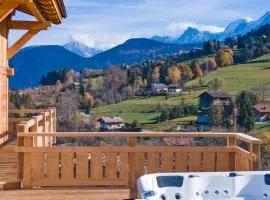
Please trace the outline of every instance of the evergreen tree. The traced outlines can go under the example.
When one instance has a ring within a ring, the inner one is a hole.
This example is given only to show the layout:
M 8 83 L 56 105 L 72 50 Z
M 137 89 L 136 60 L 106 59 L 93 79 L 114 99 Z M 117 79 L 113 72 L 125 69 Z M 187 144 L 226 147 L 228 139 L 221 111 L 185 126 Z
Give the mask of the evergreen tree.
M 257 96 L 253 93 L 249 91 L 243 91 L 237 96 L 236 101 L 236 102 L 239 112 L 238 121 L 238 125 L 244 129 L 246 131 L 254 130 L 255 124 L 253 113 L 253 107 L 257 102 L 258 101 Z
M 203 45 L 203 50 L 204 54 L 208 55 L 213 53 L 211 43 L 208 39 L 208 41 L 205 41 Z

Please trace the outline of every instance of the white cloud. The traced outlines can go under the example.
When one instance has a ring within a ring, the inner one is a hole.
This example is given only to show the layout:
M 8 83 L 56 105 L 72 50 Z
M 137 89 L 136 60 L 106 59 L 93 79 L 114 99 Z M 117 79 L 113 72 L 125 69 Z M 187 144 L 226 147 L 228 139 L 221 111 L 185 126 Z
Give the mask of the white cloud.
M 113 47 L 126 41 L 126 40 L 131 37 L 127 35 L 115 36 L 104 36 L 100 35 L 98 36 L 99 37 L 84 33 L 82 34 L 75 34 L 70 37 L 71 40 L 77 41 L 82 43 L 92 48 L 100 49 L 101 50 L 105 50 Z
M 180 34 L 184 31 L 189 27 L 195 28 L 201 31 L 208 31 L 214 33 L 216 33 L 224 31 L 224 29 L 225 28 L 212 25 L 199 24 L 192 22 L 171 22 L 167 27 L 168 32 L 174 35 L 175 34 Z

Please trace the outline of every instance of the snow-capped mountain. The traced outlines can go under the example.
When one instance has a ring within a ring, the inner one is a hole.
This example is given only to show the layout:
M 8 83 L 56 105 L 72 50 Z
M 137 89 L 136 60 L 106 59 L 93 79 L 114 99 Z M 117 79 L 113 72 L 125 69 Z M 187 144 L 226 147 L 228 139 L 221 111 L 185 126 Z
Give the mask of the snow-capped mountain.
M 213 33 L 206 31 L 199 31 L 198 29 L 190 27 L 181 35 L 176 39 L 172 38 L 168 36 L 155 36 L 151 38 L 151 39 L 166 43 L 188 44 L 189 43 L 201 43 L 205 41 L 206 40 L 211 40 L 216 39 L 222 41 L 229 37 L 236 37 L 239 35 L 243 35 L 253 30 L 255 30 L 267 24 L 270 24 L 270 12 L 268 11 L 259 19 L 258 20 L 249 22 L 245 19 L 240 19 L 233 22 L 229 24 L 223 32 L 217 33 Z
M 89 58 L 97 54 L 103 52 L 100 50 L 96 50 L 98 49 L 91 48 L 82 43 L 76 41 L 72 41 L 70 42 L 69 42 L 63 45 L 64 48 L 74 53 L 83 57 Z
M 213 34 L 207 31 L 200 32 L 199 30 L 191 27 L 190 27 L 177 39 L 177 43 L 180 44 L 197 43 L 201 43 L 203 41 L 211 39 L 216 39 L 216 38 L 215 34 Z

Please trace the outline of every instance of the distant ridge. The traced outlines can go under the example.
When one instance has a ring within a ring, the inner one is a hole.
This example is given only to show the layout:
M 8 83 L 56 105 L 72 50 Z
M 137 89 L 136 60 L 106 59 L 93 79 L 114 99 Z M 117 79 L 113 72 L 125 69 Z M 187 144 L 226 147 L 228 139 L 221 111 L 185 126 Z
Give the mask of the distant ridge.
M 240 19 L 233 22 L 228 25 L 223 32 L 217 33 L 213 33 L 206 31 L 200 31 L 197 29 L 192 27 L 188 27 L 187 30 L 185 30 L 183 34 L 176 38 L 174 38 L 167 36 L 153 36 L 151 39 L 161 42 L 168 43 L 182 44 L 193 43 L 200 43 L 206 40 L 211 40 L 216 39 L 222 41 L 229 37 L 236 37 L 239 35 L 244 35 L 253 30 L 255 30 L 267 24 L 270 24 L 270 13 L 268 10 L 262 17 L 257 20 L 248 22 L 246 19 Z
M 200 46 L 200 44 L 186 45 L 167 44 L 143 38 L 138 38 L 136 39 L 131 39 L 120 45 L 106 51 L 98 54 L 90 58 L 82 57 L 68 50 L 62 46 L 55 45 L 35 46 L 26 47 L 17 53 L 10 61 L 10 66 L 14 67 L 16 76 L 10 79 L 10 88 L 20 88 L 33 87 L 38 85 L 41 77 L 51 71 L 62 69 L 69 69 L 80 70 L 84 68 L 94 68 L 103 69 L 113 65 L 119 65 L 123 63 L 130 64 L 138 63 L 146 59 L 153 59 L 160 55 L 165 55 L 175 53 L 177 53 L 182 50 L 187 50 L 195 46 Z

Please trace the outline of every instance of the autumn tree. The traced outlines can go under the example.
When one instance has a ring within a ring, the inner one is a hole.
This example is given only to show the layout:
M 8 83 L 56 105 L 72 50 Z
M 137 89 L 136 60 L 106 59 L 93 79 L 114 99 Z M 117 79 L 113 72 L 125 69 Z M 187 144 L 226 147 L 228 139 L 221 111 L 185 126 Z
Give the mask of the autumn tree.
M 216 70 L 217 66 L 217 64 L 215 60 L 212 59 L 208 61 L 208 68 L 212 71 Z
M 131 124 L 133 126 L 131 127 L 137 128 L 141 126 L 141 123 L 139 119 L 134 119 L 136 120 L 133 120 Z
M 219 50 L 221 51 L 218 51 L 215 57 L 215 60 L 218 66 L 222 67 L 232 65 L 233 63 L 233 52 L 229 50 L 225 51 L 223 50 Z
M 140 88 L 144 86 L 144 84 L 141 76 L 137 76 L 134 82 L 133 87 L 136 88 Z
M 64 131 L 69 130 L 69 128 L 73 129 L 72 128 L 74 124 L 75 115 L 79 105 L 78 99 L 76 94 L 74 93 L 62 93 L 57 99 L 56 105 L 57 111 L 58 130 Z
M 70 85 L 74 83 L 75 75 L 73 70 L 71 70 L 67 72 L 65 76 L 66 76 L 66 80 L 65 83 L 66 85 Z
M 171 83 L 175 84 L 179 83 L 181 76 L 181 72 L 177 66 L 173 66 L 169 68 L 168 71 L 168 79 L 169 79 Z
M 192 71 L 189 65 L 185 64 L 179 64 L 178 67 L 181 73 L 181 78 L 182 82 L 186 82 L 192 79 L 193 77 L 194 76 Z
M 156 83 L 159 82 L 160 76 L 160 67 L 154 67 L 154 69 L 152 71 L 152 81 Z
M 104 83 L 105 87 L 108 88 L 112 89 L 117 90 L 122 87 L 126 85 L 127 83 L 127 73 L 126 71 L 122 71 L 120 68 L 116 67 L 109 67 L 107 71 L 105 76 Z
M 62 87 L 62 85 L 59 79 L 58 81 L 57 79 L 56 86 L 57 91 L 60 91 Z
M 194 67 L 194 74 L 196 78 L 204 76 L 203 75 L 203 73 L 201 67 L 197 62 Z

